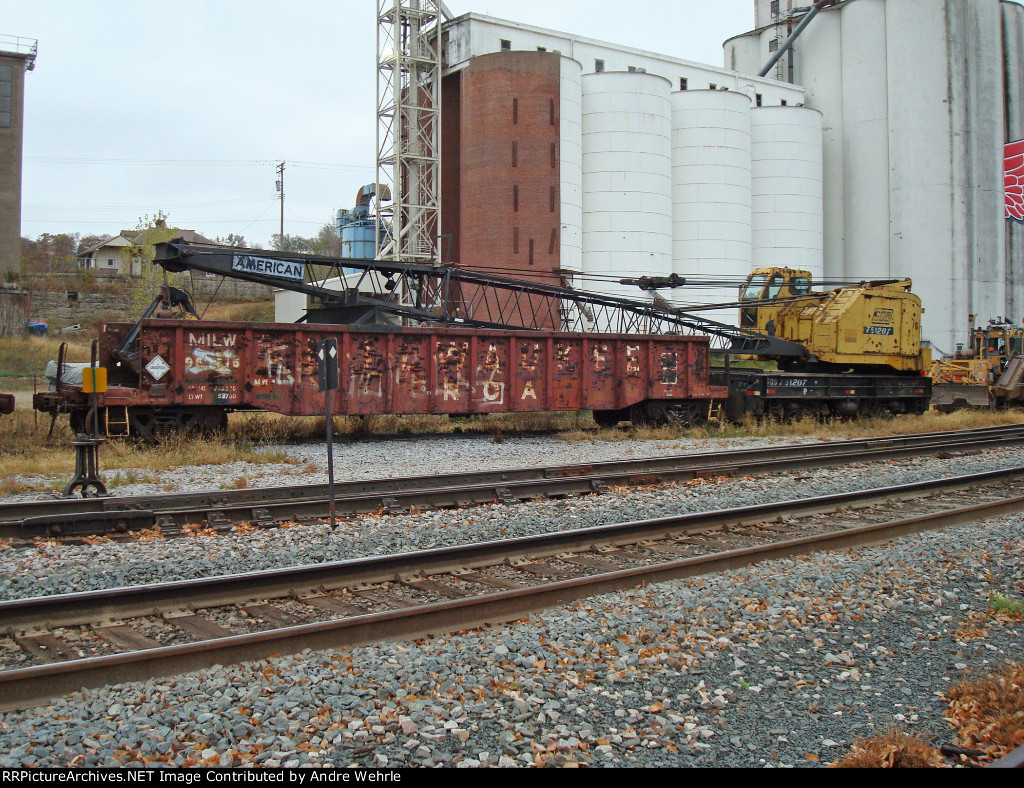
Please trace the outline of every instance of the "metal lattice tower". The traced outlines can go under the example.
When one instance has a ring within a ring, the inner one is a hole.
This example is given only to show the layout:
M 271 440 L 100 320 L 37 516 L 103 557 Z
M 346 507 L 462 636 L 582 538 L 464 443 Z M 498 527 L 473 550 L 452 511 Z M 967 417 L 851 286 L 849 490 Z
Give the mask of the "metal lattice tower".
M 378 0 L 377 153 L 378 237 L 386 238 L 379 256 L 383 260 L 425 264 L 440 264 L 441 172 L 441 18 L 443 3 L 432 0 Z

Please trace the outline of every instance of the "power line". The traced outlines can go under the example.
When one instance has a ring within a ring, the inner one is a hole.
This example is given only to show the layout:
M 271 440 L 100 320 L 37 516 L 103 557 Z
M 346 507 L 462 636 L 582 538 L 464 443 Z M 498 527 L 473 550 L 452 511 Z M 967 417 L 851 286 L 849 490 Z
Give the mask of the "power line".
M 179 167 L 183 166 L 202 167 L 251 167 L 274 166 L 279 162 L 272 160 L 185 159 L 140 159 L 88 157 L 38 156 L 27 156 L 23 159 L 27 162 L 50 164 L 91 165 L 156 166 L 170 166 Z M 333 170 L 361 172 L 373 172 L 374 168 L 369 166 L 319 162 L 293 162 L 289 160 L 289 165 L 310 169 Z
M 186 203 L 159 203 L 162 208 L 188 208 L 219 207 L 233 205 L 241 205 L 261 202 L 268 198 L 267 194 L 266 195 L 213 201 Z M 40 205 L 24 205 L 23 210 L 83 211 L 126 211 L 139 209 L 138 205 L 82 206 Z

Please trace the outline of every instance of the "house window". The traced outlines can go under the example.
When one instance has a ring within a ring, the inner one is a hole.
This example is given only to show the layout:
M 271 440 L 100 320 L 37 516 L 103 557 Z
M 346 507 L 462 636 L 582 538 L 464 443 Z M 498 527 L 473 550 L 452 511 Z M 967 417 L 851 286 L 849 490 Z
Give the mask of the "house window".
M 595 59 L 595 73 L 603 73 L 605 70 L 605 61 L 602 59 Z
M 688 78 L 682 77 L 680 80 L 680 90 L 683 91 L 688 90 Z
M 772 17 L 775 18 L 780 15 L 780 0 L 772 0 L 770 7 L 770 12 Z
M 513 188 L 513 208 L 514 212 L 519 212 L 519 186 L 515 185 Z
M 502 51 L 510 51 L 512 47 L 511 46 L 511 40 L 501 39 L 500 46 Z
M 110 267 L 114 267 L 115 265 L 115 261 L 114 259 L 110 259 L 108 258 L 107 262 L 107 266 Z
M 773 53 L 778 51 L 780 44 L 779 39 L 774 39 L 769 42 L 769 52 Z
M 518 99 L 513 99 L 513 125 L 518 125 Z
M 763 104 L 763 95 L 759 93 L 755 94 L 755 100 L 756 106 L 761 107 Z
M 709 89 L 712 90 L 716 90 L 717 88 L 717 84 L 715 83 L 709 83 Z
M 547 51 L 546 47 L 542 47 L 538 46 L 537 49 L 538 52 L 545 52 Z
M 783 99 L 782 101 L 781 99 L 781 106 L 788 106 L 788 101 Z

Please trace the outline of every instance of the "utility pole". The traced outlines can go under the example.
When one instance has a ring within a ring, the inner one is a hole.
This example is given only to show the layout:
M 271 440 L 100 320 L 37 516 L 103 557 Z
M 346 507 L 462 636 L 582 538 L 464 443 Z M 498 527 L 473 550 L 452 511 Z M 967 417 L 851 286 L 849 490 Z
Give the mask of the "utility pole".
M 276 184 L 276 188 L 280 196 L 280 233 L 279 237 L 281 246 L 281 251 L 286 251 L 285 247 L 284 224 L 284 202 L 285 198 L 284 185 L 284 178 L 285 162 L 283 161 L 278 164 L 276 171 L 278 176 Z

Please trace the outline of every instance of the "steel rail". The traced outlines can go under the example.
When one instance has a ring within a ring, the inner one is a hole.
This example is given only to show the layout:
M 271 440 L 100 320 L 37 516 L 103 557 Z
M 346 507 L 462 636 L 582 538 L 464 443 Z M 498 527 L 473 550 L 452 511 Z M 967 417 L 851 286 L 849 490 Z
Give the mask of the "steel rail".
M 988 768 L 1015 769 L 1024 769 L 1024 746 L 1013 751 L 999 760 L 990 764 Z
M 215 664 L 265 658 L 270 653 L 294 653 L 303 649 L 353 646 L 381 640 L 402 639 L 514 620 L 530 612 L 600 593 L 648 583 L 741 567 L 762 561 L 805 553 L 883 542 L 902 535 L 974 521 L 1024 509 L 1024 495 L 991 502 L 811 536 L 538 585 L 449 602 L 422 604 L 397 610 L 146 650 L 11 670 L 0 673 L 0 710 L 25 708 L 53 696 L 86 687 L 140 680 L 205 668 Z M 535 559 L 602 544 L 632 545 L 664 535 L 763 522 L 786 516 L 826 513 L 861 504 L 920 497 L 924 494 L 994 484 L 1024 477 L 1024 466 L 995 472 L 832 496 L 613 525 L 496 542 L 232 576 L 0 603 L 0 618 L 8 629 L 69 626 L 112 616 L 119 619 L 293 596 L 301 589 L 325 589 L 362 583 L 385 582 L 453 569 L 489 565 L 516 553 Z
M 415 506 L 436 508 L 598 492 L 609 485 L 638 486 L 693 479 L 701 476 L 746 475 L 879 460 L 1024 443 L 1024 424 L 968 431 L 923 434 L 732 451 L 719 454 L 682 455 L 582 464 L 342 482 L 337 483 L 338 511 L 344 514 L 397 513 Z M 267 525 L 290 520 L 316 519 L 327 515 L 327 485 L 314 485 L 111 498 L 51 500 L 0 505 L 0 538 L 70 537 L 135 530 L 159 524 L 171 529 L 205 521 L 220 527 L 245 522 Z

